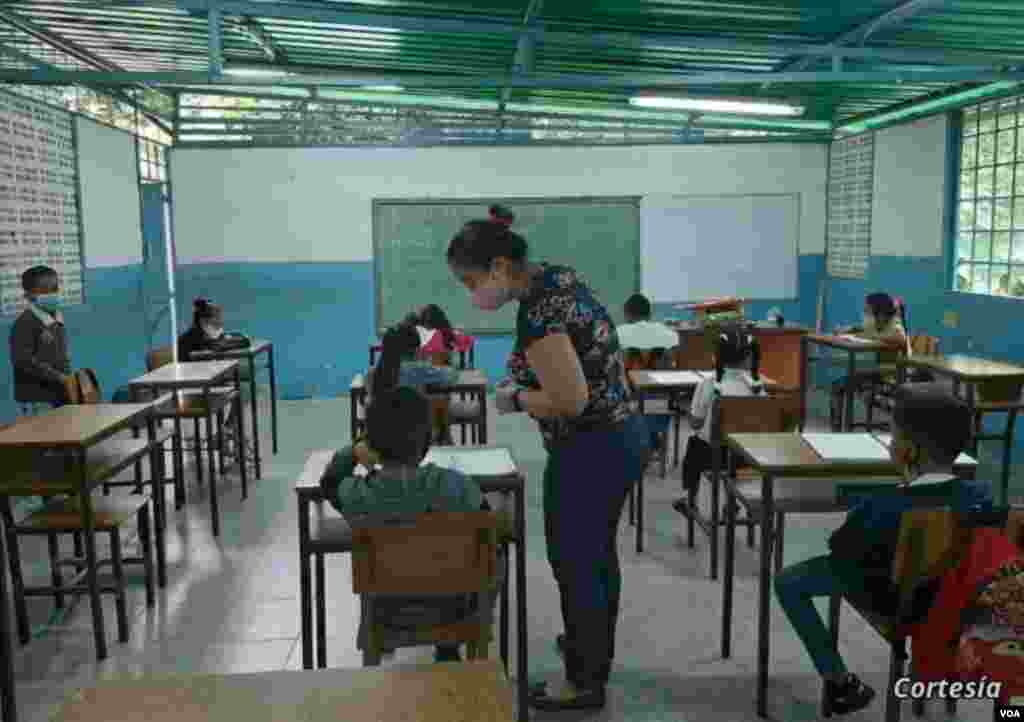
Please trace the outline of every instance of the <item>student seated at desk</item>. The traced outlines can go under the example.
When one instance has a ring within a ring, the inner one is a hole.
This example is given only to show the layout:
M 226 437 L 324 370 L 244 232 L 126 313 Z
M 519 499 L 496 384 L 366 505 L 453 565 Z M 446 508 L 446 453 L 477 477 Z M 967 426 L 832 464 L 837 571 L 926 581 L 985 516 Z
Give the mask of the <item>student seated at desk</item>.
M 684 494 L 693 495 L 697 493 L 701 476 L 712 467 L 712 408 L 716 400 L 722 396 L 752 396 L 764 391 L 759 377 L 760 351 L 759 341 L 744 329 L 732 325 L 721 328 L 715 343 L 715 357 L 716 363 L 715 378 L 705 378 L 696 389 L 690 409 L 691 425 L 698 432 L 690 436 L 683 462 L 682 477 Z M 673 508 L 686 516 L 688 509 L 688 500 L 684 497 L 674 502 Z
M 840 331 L 879 341 L 888 349 L 879 353 L 878 358 L 880 364 L 895 364 L 898 358 L 907 349 L 907 336 L 899 315 L 899 310 L 894 298 L 885 293 L 873 293 L 866 297 L 861 326 L 849 327 Z M 831 395 L 831 428 L 837 431 L 841 426 L 843 400 L 850 384 L 849 393 L 858 393 L 865 388 L 882 380 L 882 375 L 877 369 L 855 373 L 854 379 L 842 378 L 833 383 Z
M 420 345 L 420 337 L 414 325 L 403 323 L 388 330 L 382 340 L 382 351 L 376 367 L 370 374 L 370 405 L 378 394 L 401 386 L 405 386 L 424 391 L 427 386 L 453 384 L 458 376 L 458 371 L 449 367 L 434 365 L 416 358 Z M 448 422 L 450 403 L 447 394 L 430 396 L 433 416 L 434 438 L 437 443 L 452 444 Z
M 616 329 L 625 360 L 626 370 L 648 370 L 661 367 L 671 367 L 670 350 L 679 344 L 677 333 L 664 324 L 651 321 L 652 310 L 650 301 L 643 294 L 633 294 L 624 304 L 624 316 L 626 323 L 619 325 Z M 665 438 L 673 417 L 663 414 L 647 416 L 646 420 L 651 430 L 654 448 L 664 448 Z
M 870 608 L 881 615 L 892 616 L 899 612 L 899 590 L 892 581 L 892 569 L 903 511 L 915 505 L 914 495 L 879 494 L 853 503 L 845 522 L 829 539 L 830 553 L 785 568 L 775 579 L 776 593 L 782 607 L 825 683 L 826 704 L 834 714 L 846 714 L 868 706 L 875 691 L 848 672 L 839 654 L 832 648 L 830 634 L 815 608 L 812 599 L 838 594 L 859 600 L 870 600 Z M 952 482 L 948 505 L 957 511 L 991 507 L 990 485 L 957 480 L 953 472 L 953 462 L 970 441 L 971 417 L 966 405 L 942 389 L 928 385 L 907 385 L 897 389 L 890 450 L 893 460 L 904 465 L 908 487 L 933 483 Z M 910 617 L 903 623 L 918 623 L 924 619 L 936 597 L 937 579 L 915 590 Z M 938 506 L 934 497 L 922 498 L 920 504 Z
M 473 345 L 474 339 L 453 327 L 443 309 L 434 303 L 421 308 L 416 316 L 415 321 L 420 338 L 419 356 L 429 360 L 436 365 L 451 366 L 451 354 L 455 352 L 468 352 Z
M 46 266 L 35 266 L 22 273 L 22 285 L 29 306 L 15 321 L 10 332 L 10 349 L 13 368 L 14 396 L 22 414 L 32 415 L 51 407 L 55 408 L 68 402 L 64 380 L 72 372 L 63 315 L 60 311 L 59 273 Z
M 325 497 L 343 516 L 362 515 L 401 516 L 433 512 L 488 511 L 489 507 L 478 485 L 458 471 L 442 468 L 432 464 L 420 465 L 431 445 L 431 409 L 427 397 L 406 386 L 376 394 L 367 414 L 367 434 L 365 439 L 336 453 L 319 481 Z M 463 596 L 437 598 L 394 598 L 375 605 L 375 611 L 393 627 L 414 627 L 419 625 L 455 623 L 470 611 Z M 458 645 L 436 645 L 435 661 L 459 661 Z M 358 636 L 360 649 L 365 641 L 365 620 L 361 620 Z M 381 468 L 359 477 L 356 473 L 357 464 L 367 469 Z

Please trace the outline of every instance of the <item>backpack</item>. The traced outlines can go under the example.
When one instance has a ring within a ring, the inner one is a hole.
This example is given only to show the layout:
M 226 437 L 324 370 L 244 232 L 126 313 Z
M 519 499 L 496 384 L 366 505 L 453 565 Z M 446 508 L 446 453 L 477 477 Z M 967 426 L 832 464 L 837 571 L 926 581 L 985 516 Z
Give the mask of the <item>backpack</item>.
M 76 371 L 65 378 L 64 387 L 67 402 L 74 405 L 83 404 L 96 404 L 102 402 L 102 395 L 95 371 L 87 368 Z

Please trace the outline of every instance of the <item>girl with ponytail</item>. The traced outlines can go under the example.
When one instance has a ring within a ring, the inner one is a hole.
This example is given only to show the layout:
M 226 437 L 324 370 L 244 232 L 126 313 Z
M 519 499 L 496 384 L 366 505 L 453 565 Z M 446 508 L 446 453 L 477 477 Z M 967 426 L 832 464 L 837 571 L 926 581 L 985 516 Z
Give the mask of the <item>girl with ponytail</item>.
M 713 403 L 721 396 L 747 396 L 761 394 L 764 390 L 759 376 L 760 358 L 760 348 L 758 342 L 747 329 L 736 326 L 715 329 L 715 378 L 705 378 L 697 388 L 690 409 L 691 425 L 697 432 L 690 437 L 683 462 L 683 489 L 690 499 L 680 498 L 672 506 L 683 515 L 689 514 L 690 502 L 695 498 L 702 474 L 711 468 L 712 454 L 711 440 L 712 436 L 711 420 Z
M 415 360 L 420 346 L 420 338 L 414 325 L 404 322 L 386 331 L 382 341 L 382 351 L 376 367 L 370 374 L 369 384 L 372 406 L 373 399 L 398 387 L 411 387 L 423 393 L 428 386 L 450 385 L 455 382 L 458 372 L 452 368 L 434 366 L 429 363 Z M 434 411 L 434 441 L 441 443 L 449 442 L 448 421 L 448 395 L 431 396 L 432 407 Z

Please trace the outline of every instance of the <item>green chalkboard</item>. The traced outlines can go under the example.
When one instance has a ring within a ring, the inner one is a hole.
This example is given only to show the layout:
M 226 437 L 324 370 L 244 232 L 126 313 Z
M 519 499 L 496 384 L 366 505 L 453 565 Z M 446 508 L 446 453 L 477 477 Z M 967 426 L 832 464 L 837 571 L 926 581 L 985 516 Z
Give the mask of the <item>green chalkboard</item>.
M 482 312 L 473 307 L 468 291 L 452 277 L 445 262 L 448 243 L 467 221 L 487 218 L 487 207 L 500 202 L 517 216 L 512 228 L 528 241 L 531 261 L 543 261 L 573 267 L 588 280 L 598 296 L 620 323 L 622 302 L 640 288 L 640 229 L 639 198 L 610 198 L 427 200 L 376 200 L 373 205 L 373 224 L 377 328 L 385 328 L 401 320 L 409 311 L 432 302 L 443 307 L 453 324 L 475 334 L 506 334 L 514 331 L 516 304 L 510 304 L 498 312 Z

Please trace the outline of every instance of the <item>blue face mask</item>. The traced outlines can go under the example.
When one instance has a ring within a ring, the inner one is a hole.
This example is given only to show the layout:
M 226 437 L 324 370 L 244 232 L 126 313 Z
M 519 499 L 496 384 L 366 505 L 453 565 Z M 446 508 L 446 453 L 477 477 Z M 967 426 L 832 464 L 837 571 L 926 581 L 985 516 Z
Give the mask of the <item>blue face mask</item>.
M 33 296 L 33 303 L 39 308 L 52 315 L 56 314 L 61 309 L 61 297 L 59 293 L 53 293 L 49 294 L 44 294 Z

